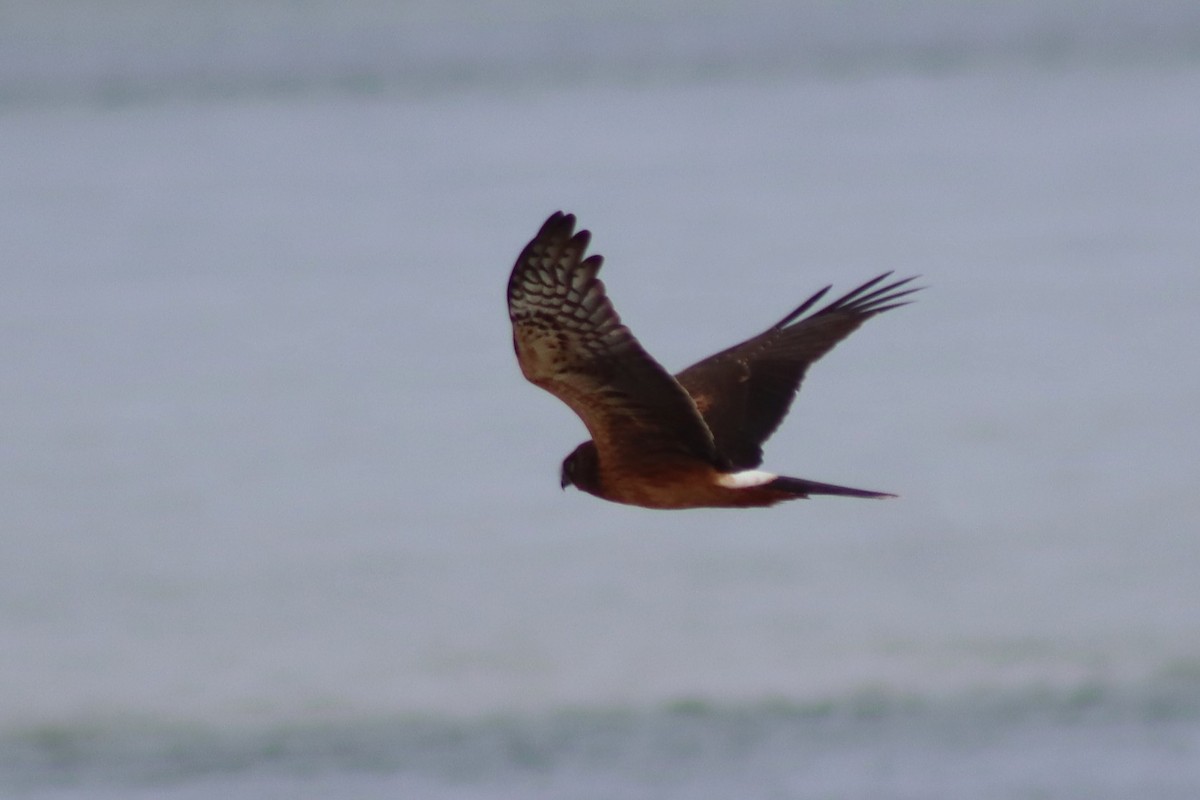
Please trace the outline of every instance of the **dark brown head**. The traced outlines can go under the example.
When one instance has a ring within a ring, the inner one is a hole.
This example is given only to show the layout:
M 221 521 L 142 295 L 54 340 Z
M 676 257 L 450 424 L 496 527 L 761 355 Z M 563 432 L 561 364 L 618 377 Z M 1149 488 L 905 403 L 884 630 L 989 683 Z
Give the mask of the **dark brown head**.
M 570 485 L 588 493 L 599 496 L 599 484 L 598 455 L 594 442 L 590 440 L 581 444 L 569 455 L 563 461 L 561 472 L 561 485 L 563 489 Z

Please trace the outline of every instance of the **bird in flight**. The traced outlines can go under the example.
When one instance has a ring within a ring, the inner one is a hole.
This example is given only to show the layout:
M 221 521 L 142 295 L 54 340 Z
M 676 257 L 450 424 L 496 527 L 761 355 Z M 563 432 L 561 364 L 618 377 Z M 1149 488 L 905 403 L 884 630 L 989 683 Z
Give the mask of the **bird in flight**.
M 763 444 L 784 419 L 807 369 L 868 318 L 911 301 L 901 299 L 918 289 L 907 286 L 913 278 L 886 283 L 891 273 L 882 274 L 818 310 L 809 313 L 831 288 L 825 287 L 763 333 L 709 357 L 672 376 L 646 352 L 617 315 L 598 276 L 602 256 L 584 256 L 591 237 L 587 230 L 575 231 L 575 216 L 558 212 L 552 214 L 518 257 L 506 290 L 517 360 L 525 378 L 561 399 L 580 417 L 593 438 L 577 447 L 562 463 L 561 482 L 609 501 L 657 509 L 769 506 L 782 501 L 824 494 L 876 499 L 894 495 L 773 474 L 759 469 Z

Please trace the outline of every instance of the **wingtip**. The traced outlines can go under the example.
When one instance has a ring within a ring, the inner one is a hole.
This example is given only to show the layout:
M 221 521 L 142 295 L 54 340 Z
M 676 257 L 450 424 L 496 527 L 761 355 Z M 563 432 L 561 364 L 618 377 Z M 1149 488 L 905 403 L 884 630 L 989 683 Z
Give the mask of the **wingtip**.
M 564 228 L 569 231 L 573 229 L 577 220 L 574 215 L 570 213 L 566 213 L 561 210 L 557 210 L 550 215 L 542 225 L 543 232 Z
M 559 210 L 552 213 L 543 224 L 534 240 L 549 238 L 559 238 L 575 240 L 585 249 L 590 242 L 590 231 L 586 229 L 576 230 L 577 218 L 573 213 L 569 213 Z

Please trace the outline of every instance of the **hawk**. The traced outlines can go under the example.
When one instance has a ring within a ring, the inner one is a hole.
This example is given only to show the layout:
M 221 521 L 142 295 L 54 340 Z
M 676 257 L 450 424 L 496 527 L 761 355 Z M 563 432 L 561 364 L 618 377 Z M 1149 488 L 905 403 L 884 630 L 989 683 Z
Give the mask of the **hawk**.
M 593 439 L 578 446 L 562 463 L 561 482 L 609 501 L 657 509 L 769 506 L 779 502 L 823 494 L 878 499 L 894 495 L 778 475 L 757 469 L 762 461 L 762 446 L 787 413 L 807 369 L 868 318 L 911 301 L 900 300 L 918 289 L 905 287 L 913 278 L 886 283 L 887 272 L 806 316 L 831 288 L 825 287 L 763 333 L 709 357 L 672 376 L 647 353 L 617 315 L 598 276 L 602 256 L 584 256 L 591 237 L 588 230 L 575 231 L 575 216 L 558 212 L 552 214 L 518 257 L 506 290 L 517 360 L 525 378 L 564 401 L 582 420 Z

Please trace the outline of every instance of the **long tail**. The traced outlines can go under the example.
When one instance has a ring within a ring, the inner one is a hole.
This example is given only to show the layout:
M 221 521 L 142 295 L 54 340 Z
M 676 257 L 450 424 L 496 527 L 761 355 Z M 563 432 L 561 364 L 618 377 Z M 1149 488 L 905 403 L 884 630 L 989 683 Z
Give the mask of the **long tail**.
M 766 485 L 771 488 L 784 490 L 802 498 L 812 495 L 831 495 L 878 499 L 898 496 L 890 493 L 858 489 L 785 476 L 779 476 Z

